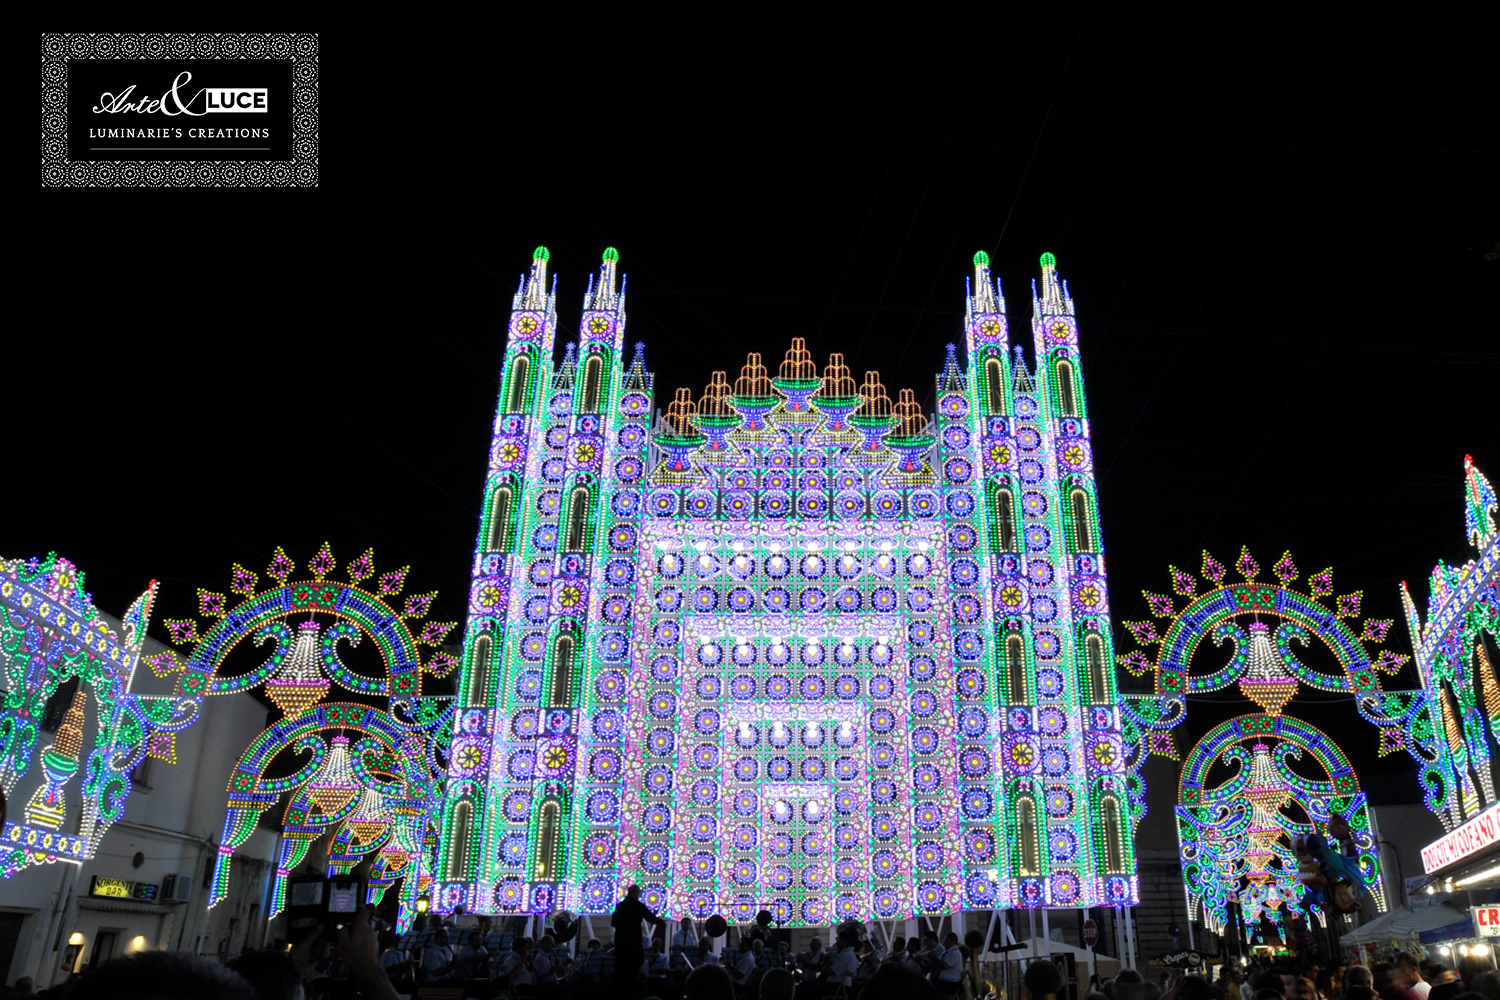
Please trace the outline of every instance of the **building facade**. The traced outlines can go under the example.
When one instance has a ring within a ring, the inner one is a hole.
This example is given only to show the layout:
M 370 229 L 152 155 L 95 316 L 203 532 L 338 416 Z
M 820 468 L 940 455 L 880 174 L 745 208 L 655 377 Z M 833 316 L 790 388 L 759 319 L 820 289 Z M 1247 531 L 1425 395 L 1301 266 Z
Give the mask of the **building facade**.
M 890 395 L 877 371 L 855 376 L 837 353 L 820 363 L 796 337 L 778 364 L 751 353 L 735 379 L 715 371 L 700 395 L 685 387 L 660 398 L 639 344 L 625 363 L 625 300 L 612 248 L 589 285 L 578 330 L 554 365 L 559 318 L 542 248 L 513 300 L 476 549 L 433 906 L 490 912 L 607 911 L 629 883 L 641 884 L 647 904 L 673 916 L 749 918 L 763 909 L 790 926 L 991 908 L 1120 906 L 1138 901 L 1087 411 L 1074 305 L 1049 253 L 1032 292 L 1031 362 L 1011 339 L 1004 297 L 985 254 L 976 254 L 961 351 L 950 345 L 929 418 L 910 387 Z

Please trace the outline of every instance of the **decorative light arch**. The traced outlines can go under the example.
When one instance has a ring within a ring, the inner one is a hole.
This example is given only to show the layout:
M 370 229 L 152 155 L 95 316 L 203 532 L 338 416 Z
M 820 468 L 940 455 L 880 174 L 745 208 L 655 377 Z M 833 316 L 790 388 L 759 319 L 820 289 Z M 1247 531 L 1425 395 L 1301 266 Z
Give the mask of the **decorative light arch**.
M 200 639 L 196 619 L 166 621 L 174 643 L 189 648 L 185 665 L 170 651 L 151 659 L 157 670 L 186 669 L 184 677 L 199 677 L 204 694 L 227 694 L 260 688 L 285 716 L 260 734 L 242 754 L 230 779 L 228 809 L 209 899 L 212 906 L 226 897 L 234 850 L 249 838 L 262 814 L 290 794 L 282 819 L 283 836 L 269 917 L 282 910 L 287 878 L 317 839 L 330 835 L 329 872 L 347 871 L 372 852 L 371 901 L 402 878 L 400 924 L 410 923 L 417 897 L 431 882 L 437 838 L 431 820 L 441 796 L 454 720 L 449 698 L 421 697 L 421 675 L 447 676 L 457 662 L 440 649 L 423 660 L 419 646 L 439 646 L 456 623 L 420 620 L 430 611 L 435 593 L 411 594 L 396 608 L 409 567 L 377 575 L 370 550 L 347 566 L 348 584 L 328 579 L 337 565 L 326 542 L 310 561 L 310 579 L 292 579 L 296 566 L 278 547 L 267 572 L 274 585 L 262 591 L 258 575 L 235 564 L 230 590 L 242 600 L 199 589 L 199 613 L 212 623 Z M 381 673 L 373 676 L 348 667 L 340 657 L 338 645 L 357 646 L 368 637 L 379 656 Z M 231 673 L 230 655 L 246 640 L 272 650 L 259 666 Z M 357 698 L 372 701 L 324 701 L 335 684 Z M 267 772 L 305 755 L 293 773 L 272 778 Z
M 101 617 L 84 588 L 84 573 L 52 552 L 45 560 L 0 560 L 0 660 L 6 692 L 0 703 L 0 785 L 10 803 L 10 816 L 0 834 L 0 876 L 8 878 L 29 865 L 64 861 L 78 863 L 93 857 L 106 831 L 121 817 L 131 786 L 129 772 L 148 756 L 175 764 L 175 735 L 197 718 L 203 676 L 187 673 L 177 695 L 155 696 L 132 693 L 131 686 L 156 593 L 156 581 L 131 605 L 118 632 Z M 52 696 L 71 682 L 76 689 L 50 744 L 37 752 L 43 734 L 38 725 Z M 93 747 L 84 755 L 83 742 L 90 705 L 95 722 Z M 39 760 L 43 772 L 29 796 L 17 795 L 37 779 L 31 768 Z M 70 811 L 78 815 L 76 835 L 71 832 Z M 81 770 L 77 793 L 70 788 Z
M 1201 906 L 1206 926 L 1222 934 L 1228 924 L 1230 903 L 1239 905 L 1247 934 L 1263 916 L 1286 904 L 1311 915 L 1322 910 L 1304 894 L 1296 848 L 1297 838 L 1325 834 L 1335 816 L 1348 823 L 1355 852 L 1353 862 L 1380 910 L 1385 908 L 1376 845 L 1371 829 L 1365 796 L 1347 756 L 1327 735 L 1301 720 L 1281 715 L 1252 714 L 1225 721 L 1205 735 L 1183 761 L 1176 812 L 1184 877 L 1190 915 Z M 1214 785 L 1210 772 L 1218 764 L 1232 772 Z M 1289 766 L 1295 760 L 1320 774 L 1308 777 Z

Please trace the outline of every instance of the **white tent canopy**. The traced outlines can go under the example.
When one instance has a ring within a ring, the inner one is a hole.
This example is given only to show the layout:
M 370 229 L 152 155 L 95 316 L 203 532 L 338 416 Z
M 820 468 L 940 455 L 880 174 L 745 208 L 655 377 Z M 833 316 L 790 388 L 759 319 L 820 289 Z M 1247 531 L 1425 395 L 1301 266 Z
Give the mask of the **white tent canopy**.
M 1040 938 L 1031 938 L 1017 942 L 1025 949 L 1008 953 L 1008 958 L 1017 959 L 1044 958 L 1056 954 L 1072 954 L 1079 966 L 1088 966 L 1090 975 L 1097 974 L 1103 979 L 1111 976 L 1118 972 L 1121 966 L 1119 959 L 1059 941 Z M 1088 984 L 1085 979 L 1084 988 Z
M 1340 943 L 1346 947 L 1413 937 L 1424 931 L 1442 927 L 1462 921 L 1468 917 L 1468 913 L 1445 902 L 1435 905 L 1422 906 L 1415 909 L 1405 907 L 1391 911 L 1341 936 Z

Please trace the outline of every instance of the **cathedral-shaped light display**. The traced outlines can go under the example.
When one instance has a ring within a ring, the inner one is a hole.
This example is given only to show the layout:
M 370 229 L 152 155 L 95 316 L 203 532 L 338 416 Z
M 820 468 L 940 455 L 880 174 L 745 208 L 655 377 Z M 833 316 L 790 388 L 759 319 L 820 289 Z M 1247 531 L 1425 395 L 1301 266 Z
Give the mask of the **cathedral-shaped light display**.
M 950 346 L 929 418 L 910 387 L 887 389 L 879 372 L 854 373 L 839 354 L 816 360 L 799 337 L 780 356 L 751 354 L 737 375 L 714 371 L 700 394 L 687 386 L 658 397 L 639 344 L 624 364 L 624 296 L 613 248 L 586 292 L 578 336 L 554 368 L 557 309 L 542 248 L 513 300 L 475 559 L 433 906 L 495 912 L 610 909 L 627 883 L 641 883 L 646 903 L 669 914 L 747 919 L 763 908 L 791 926 L 1003 906 L 1076 907 L 1138 902 L 1087 413 L 1073 303 L 1048 253 L 1032 301 L 1033 363 L 1010 341 L 1004 299 L 984 253 L 975 256 L 962 353 Z

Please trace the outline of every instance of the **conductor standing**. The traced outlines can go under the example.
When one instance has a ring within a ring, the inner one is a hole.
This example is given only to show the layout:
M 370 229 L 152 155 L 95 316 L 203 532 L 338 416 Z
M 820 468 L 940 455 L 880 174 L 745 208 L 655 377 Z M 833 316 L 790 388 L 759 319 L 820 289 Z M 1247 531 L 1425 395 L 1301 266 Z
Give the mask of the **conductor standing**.
M 645 957 L 641 926 L 642 920 L 665 929 L 666 922 L 640 901 L 641 887 L 633 883 L 627 888 L 626 897 L 618 903 L 612 914 L 611 923 L 613 931 L 617 984 L 632 995 L 635 991 L 640 967 Z

